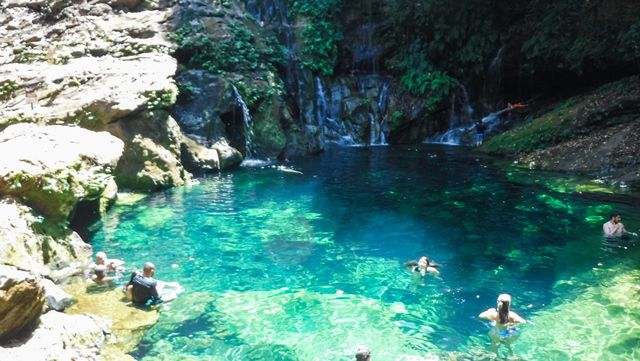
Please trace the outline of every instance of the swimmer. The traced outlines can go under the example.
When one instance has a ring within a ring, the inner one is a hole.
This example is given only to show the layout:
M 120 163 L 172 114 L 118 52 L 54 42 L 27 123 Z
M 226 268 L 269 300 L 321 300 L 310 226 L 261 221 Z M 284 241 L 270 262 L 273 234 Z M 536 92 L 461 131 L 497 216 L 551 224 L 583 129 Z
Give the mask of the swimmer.
M 103 286 L 110 286 L 114 285 L 114 281 L 120 278 L 118 275 L 114 276 L 107 276 L 106 274 L 107 270 L 107 266 L 100 264 L 102 265 L 97 265 L 94 269 L 94 275 L 91 276 L 90 279 L 97 284 Z
M 638 234 L 634 232 L 628 232 L 625 228 L 621 221 L 621 217 L 619 213 L 615 212 L 611 214 L 610 220 L 603 225 L 603 231 L 606 236 L 622 236 L 627 235 L 638 236 Z
M 409 261 L 405 263 L 405 266 L 410 268 L 412 272 L 420 272 L 424 277 L 427 273 L 431 273 L 435 275 L 439 275 L 440 273 L 437 268 L 441 267 L 440 265 L 432 261 L 427 257 L 423 256 L 417 261 Z
M 493 326 L 489 333 L 492 343 L 494 352 L 498 353 L 498 346 L 502 344 L 507 346 L 510 354 L 514 354 L 511 348 L 511 344 L 518 338 L 520 332 L 516 325 L 526 323 L 526 321 L 516 313 L 510 310 L 511 296 L 507 294 L 500 294 L 497 300 L 497 308 L 491 308 L 481 313 L 478 317 L 492 321 Z
M 276 169 L 282 172 L 295 174 L 299 174 L 302 175 L 303 173 L 294 169 L 288 167 L 282 166 L 277 166 Z
M 358 347 L 358 348 L 355 355 L 356 361 L 371 361 L 371 354 L 369 349 L 365 347 Z
M 95 262 L 90 265 L 90 268 L 95 268 L 98 266 L 102 265 L 106 267 L 106 272 L 114 272 L 123 268 L 121 267 L 124 263 L 124 261 L 117 259 L 108 259 L 105 252 L 96 252 L 96 258 Z

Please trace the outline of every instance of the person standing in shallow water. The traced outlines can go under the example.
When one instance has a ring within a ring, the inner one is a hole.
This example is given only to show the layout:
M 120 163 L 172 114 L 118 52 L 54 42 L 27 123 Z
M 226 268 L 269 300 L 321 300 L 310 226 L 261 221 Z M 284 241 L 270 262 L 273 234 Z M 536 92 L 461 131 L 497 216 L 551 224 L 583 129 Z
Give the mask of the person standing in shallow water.
M 520 332 L 516 325 L 526 323 L 526 321 L 516 313 L 510 310 L 511 300 L 511 296 L 507 294 L 500 294 L 497 300 L 497 308 L 491 308 L 481 313 L 478 317 L 492 321 L 494 327 L 490 330 L 489 335 L 491 339 L 494 352 L 498 353 L 498 348 L 501 344 L 507 346 L 510 354 L 513 354 L 511 346 L 519 336 Z
M 621 221 L 621 217 L 619 213 L 615 212 L 611 214 L 610 220 L 603 225 L 603 231 L 606 236 L 620 236 L 627 235 L 638 236 L 638 234 L 633 232 L 628 232 L 625 228 Z
M 481 145 L 482 145 L 486 128 L 486 126 L 481 119 L 476 122 L 476 145 L 477 147 Z

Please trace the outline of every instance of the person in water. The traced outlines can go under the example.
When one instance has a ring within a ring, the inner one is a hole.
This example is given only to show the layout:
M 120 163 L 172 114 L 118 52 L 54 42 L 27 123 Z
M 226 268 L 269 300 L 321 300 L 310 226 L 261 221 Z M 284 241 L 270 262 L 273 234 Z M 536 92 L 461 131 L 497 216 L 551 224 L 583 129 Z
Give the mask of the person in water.
M 427 257 L 423 256 L 417 261 L 409 261 L 405 263 L 405 266 L 410 267 L 411 272 L 420 272 L 424 277 L 427 273 L 431 273 L 435 275 L 439 275 L 440 273 L 437 268 L 441 267 L 440 265 L 432 261 Z
M 481 119 L 476 122 L 476 146 L 478 146 L 482 145 L 486 128 L 486 126 L 482 120 Z
M 150 262 L 146 262 L 143 267 L 143 273 L 133 272 L 129 281 L 126 287 L 126 296 L 135 303 L 143 305 L 154 305 L 174 300 L 182 289 L 177 283 L 167 283 L 153 279 L 156 269 L 154 264 Z M 172 288 L 175 290 L 166 290 Z
M 101 264 L 94 267 L 94 274 L 89 278 L 94 282 L 99 285 L 104 286 L 112 286 L 116 280 L 120 278 L 119 275 L 113 276 L 107 276 L 107 271 L 108 269 L 106 265 Z
M 124 263 L 124 261 L 117 259 L 108 259 L 105 252 L 96 252 L 96 258 L 94 263 L 90 265 L 90 268 L 95 268 L 98 266 L 105 266 L 107 272 L 114 272 L 121 268 Z
M 510 309 L 511 301 L 511 296 L 507 294 L 500 294 L 497 300 L 497 308 L 491 308 L 481 313 L 478 317 L 492 321 L 494 327 L 490 330 L 489 335 L 492 341 L 494 352 L 497 353 L 499 344 L 503 344 L 507 346 L 511 354 L 512 352 L 511 345 L 518 337 L 520 332 L 516 325 L 527 323 L 524 319 Z
M 365 347 L 359 347 L 356 351 L 355 357 L 357 361 L 371 361 L 371 354 L 369 349 Z
M 625 227 L 621 222 L 621 217 L 619 213 L 615 212 L 611 214 L 610 220 L 603 225 L 603 230 L 606 236 L 622 236 L 627 235 L 638 236 L 638 234 L 633 232 L 628 232 Z

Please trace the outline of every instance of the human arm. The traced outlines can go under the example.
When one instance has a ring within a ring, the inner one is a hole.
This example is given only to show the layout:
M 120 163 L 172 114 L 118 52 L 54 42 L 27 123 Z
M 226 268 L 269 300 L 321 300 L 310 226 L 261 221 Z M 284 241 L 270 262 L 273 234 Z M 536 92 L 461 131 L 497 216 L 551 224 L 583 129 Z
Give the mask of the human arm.
M 481 318 L 493 321 L 495 321 L 497 316 L 497 312 L 495 308 L 491 308 L 481 313 L 479 316 Z
M 512 311 L 510 311 L 509 314 L 509 316 L 513 323 L 519 324 L 517 323 L 525 324 L 526 322 L 526 320 L 524 319 L 516 313 Z

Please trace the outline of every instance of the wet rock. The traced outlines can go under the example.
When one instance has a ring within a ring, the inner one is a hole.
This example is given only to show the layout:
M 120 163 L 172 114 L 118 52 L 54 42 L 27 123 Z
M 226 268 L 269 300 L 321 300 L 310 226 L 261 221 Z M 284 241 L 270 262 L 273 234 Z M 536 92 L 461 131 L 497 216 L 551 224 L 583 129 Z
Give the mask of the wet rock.
M 65 290 L 71 294 L 78 301 L 65 312 L 72 314 L 92 313 L 101 318 L 112 320 L 110 327 L 111 337 L 109 344 L 104 346 L 105 351 L 115 360 L 123 360 L 128 359 L 125 354 L 134 350 L 140 341 L 145 331 L 157 322 L 159 317 L 159 311 L 152 309 L 135 307 L 125 299 L 121 289 L 112 289 L 96 288 L 95 284 L 80 281 L 65 286 Z M 102 305 L 97 307 L 94 305 Z
M 0 340 L 6 340 L 31 327 L 42 313 L 45 300 L 45 292 L 43 287 L 35 276 L 27 272 L 20 271 L 14 267 L 0 265 Z
M 192 177 L 183 167 L 180 161 L 180 144 L 182 136 L 178 125 L 173 118 L 163 111 L 146 111 L 138 115 L 121 120 L 108 126 L 107 130 L 125 142 L 125 151 L 115 170 L 116 180 L 119 186 L 140 190 L 154 190 L 182 185 Z
M 242 162 L 243 158 L 241 153 L 236 149 L 232 147 L 225 141 L 219 141 L 211 147 L 218 152 L 218 156 L 220 163 L 220 169 L 227 169 L 232 168 L 238 166 Z
M 49 277 L 54 280 L 63 280 L 74 274 L 77 274 L 82 267 L 90 262 L 91 246 L 83 241 L 78 234 L 45 219 L 33 210 L 10 199 L 0 200 L 0 264 L 10 265 L 29 271 L 34 274 Z
M 103 360 L 100 347 L 105 343 L 107 331 L 104 326 L 108 323 L 94 316 L 84 315 L 69 315 L 55 311 L 51 311 L 41 316 L 39 325 L 31 335 L 22 339 L 17 339 L 10 342 L 4 348 L 0 348 L 0 359 L 27 360 L 73 360 L 94 361 Z
M 208 172 L 220 170 L 220 163 L 218 153 L 215 149 L 210 149 L 203 146 L 183 134 L 181 142 L 181 160 L 187 170 L 191 172 Z
M 123 142 L 104 132 L 99 133 L 76 127 L 58 126 L 48 126 L 42 127 L 32 124 L 15 124 L 0 132 L 0 154 L 7 155 L 0 164 L 0 194 L 17 198 L 56 222 L 66 220 L 80 200 L 88 200 L 100 198 L 111 178 L 111 173 L 123 151 Z
M 43 286 L 45 291 L 45 298 L 48 309 L 58 311 L 62 311 L 69 306 L 70 306 L 73 301 L 72 296 L 67 293 L 54 283 L 50 280 L 45 278 L 41 280 Z

